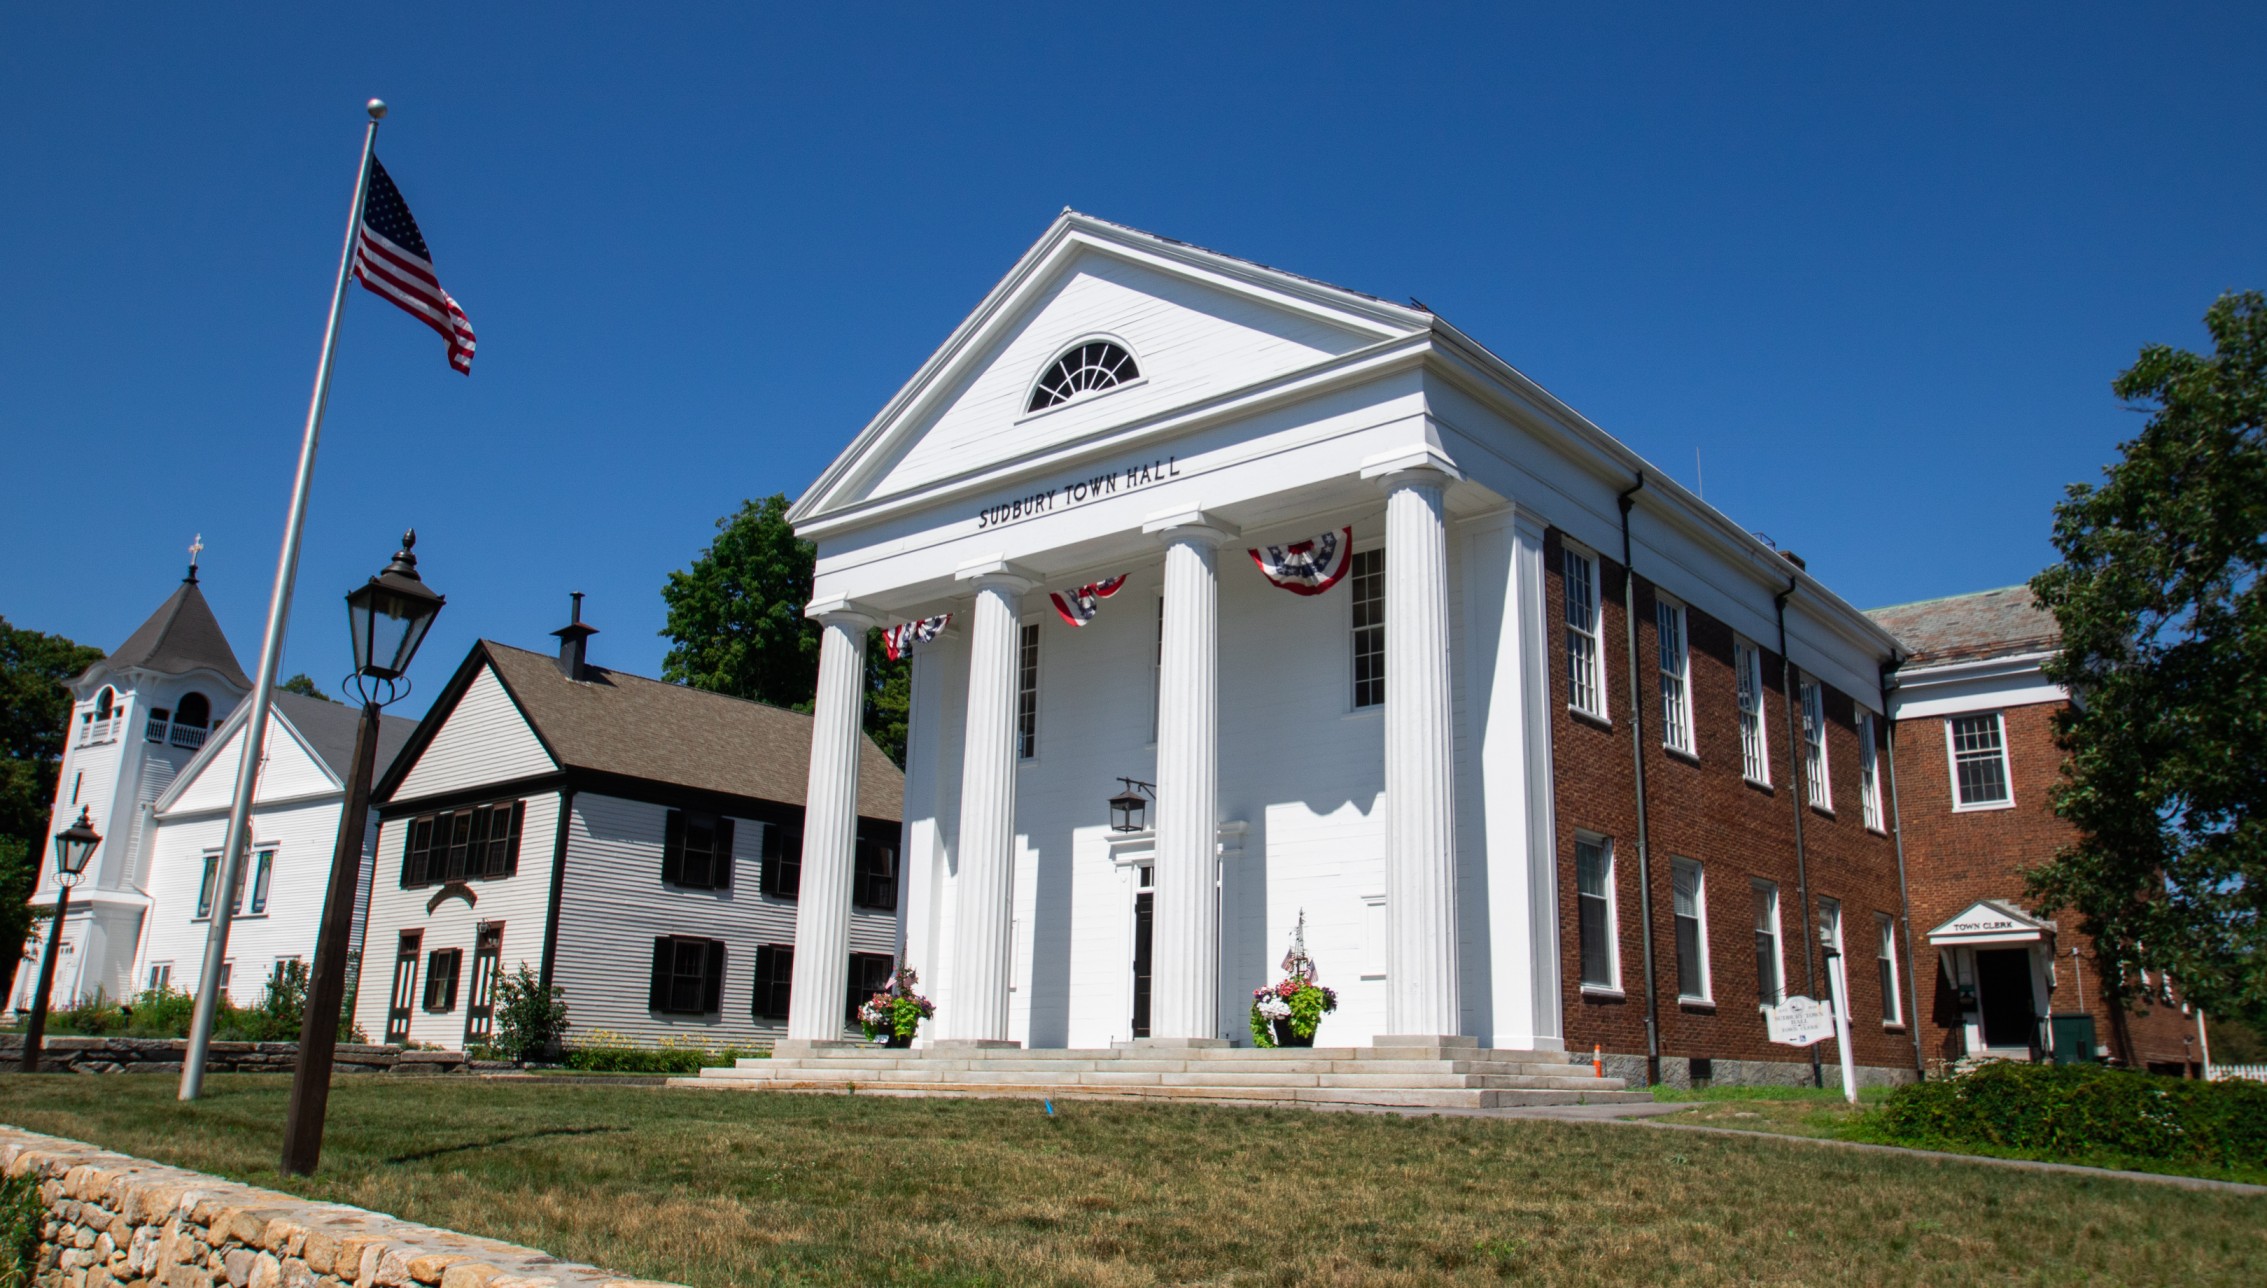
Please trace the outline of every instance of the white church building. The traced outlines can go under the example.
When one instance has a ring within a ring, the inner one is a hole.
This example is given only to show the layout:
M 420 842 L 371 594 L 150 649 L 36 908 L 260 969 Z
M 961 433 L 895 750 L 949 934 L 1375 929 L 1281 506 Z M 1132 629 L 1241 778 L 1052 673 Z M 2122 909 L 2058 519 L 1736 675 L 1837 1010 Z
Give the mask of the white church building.
M 1852 799 L 1878 790 L 1871 748 L 1893 639 L 1805 572 L 1436 315 L 1066 211 L 798 501 L 790 519 L 818 549 L 813 615 L 824 623 L 788 1036 L 820 1041 L 840 1034 L 864 658 L 868 628 L 918 621 L 905 800 L 905 962 L 919 970 L 939 1013 L 922 1040 L 1097 1049 L 1138 1037 L 1169 1044 L 1246 1043 L 1251 989 L 1271 982 L 1296 924 L 1341 1006 L 1321 1034 L 1329 1045 L 1458 1034 L 1501 1049 L 1563 1050 L 1575 1005 L 1635 999 L 1641 900 L 1670 943 L 1671 858 L 1655 855 L 1648 892 L 1632 837 L 1603 850 L 1581 813 L 1602 792 L 1571 748 L 1609 729 L 1626 773 L 1631 730 L 1741 785 L 1741 757 L 1708 740 L 1775 737 L 1780 711 L 1741 673 L 1735 734 L 1731 650 L 1757 640 L 1800 670 L 1814 818 L 1830 773 L 1852 775 L 1840 818 L 1887 877 L 1888 903 L 1849 915 L 1901 917 L 1887 842 Z M 1633 562 L 1677 624 L 1673 658 L 1646 609 L 1644 680 L 1632 694 L 1638 639 L 1606 626 L 1601 603 Z M 1723 693 L 1692 696 L 1725 725 L 1695 738 L 1666 684 L 1696 684 L 1681 629 L 1726 623 Z M 1745 877 L 1718 895 L 1726 979 L 1749 943 Z M 1142 828 L 1117 831 L 1108 804 L 1126 778 L 1154 787 Z M 1783 758 L 1777 797 L 1747 769 L 1754 809 L 1787 824 L 1796 770 Z M 1807 921 L 1789 880 L 1784 945 L 1798 985 Z

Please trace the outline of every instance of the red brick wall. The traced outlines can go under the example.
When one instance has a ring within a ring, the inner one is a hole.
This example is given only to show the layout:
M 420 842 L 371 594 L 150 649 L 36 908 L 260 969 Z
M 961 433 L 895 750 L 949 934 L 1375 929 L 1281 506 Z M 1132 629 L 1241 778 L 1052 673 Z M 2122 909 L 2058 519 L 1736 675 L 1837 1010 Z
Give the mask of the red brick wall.
M 1782 664 L 1773 639 L 1752 640 L 1764 656 L 1765 724 L 1773 785 L 1759 788 L 1743 778 L 1731 628 L 1688 606 L 1687 625 L 1696 756 L 1686 757 L 1663 746 L 1654 587 L 1637 577 L 1638 679 L 1645 753 L 1660 1047 L 1664 1062 L 1693 1058 L 1808 1063 L 1807 1051 L 1769 1042 L 1757 1001 L 1751 882 L 1758 878 L 1778 884 L 1786 990 L 1822 996 L 1804 962 L 1808 944 L 1812 971 L 1825 970 L 1815 946 L 1815 898 L 1841 899 L 1857 1064 L 1910 1069 L 1916 1063 L 1909 1031 L 1884 1025 L 1874 952 L 1877 912 L 1903 920 L 1893 841 L 1861 823 L 1856 710 L 1849 695 L 1826 689 L 1829 773 L 1835 812 L 1803 809 L 1810 901 L 1805 901 L 1797 872 L 1794 813 L 1803 760 L 1789 744 Z M 1645 1052 L 1643 942 L 1631 734 L 1632 696 L 1622 602 L 1624 570 L 1601 552 L 1602 638 L 1612 727 L 1571 711 L 1568 703 L 1562 535 L 1551 529 L 1545 547 L 1566 1042 L 1571 1051 Z M 1612 837 L 1623 998 L 1602 997 L 1582 991 L 1575 856 L 1577 830 Z M 1703 864 L 1712 1007 L 1678 1002 L 1672 882 L 1675 857 Z M 1818 1054 L 1834 1059 L 1830 1042 Z
M 1945 717 L 1900 720 L 1895 733 L 1899 799 L 1920 961 L 1924 1055 L 1931 1060 L 1956 1058 L 1963 1053 L 1962 1020 L 1954 990 L 1924 936 L 1980 899 L 1994 899 L 2028 911 L 2020 869 L 2046 862 L 2074 833 L 2053 811 L 2049 795 L 2060 774 L 2063 753 L 2054 745 L 2052 722 L 2063 703 L 2049 702 L 2004 709 L 2012 808 L 1954 812 Z M 2102 988 L 2105 978 L 2088 937 L 2079 932 L 2076 914 L 2056 913 L 2057 984 L 2050 1003 L 2056 1013 L 2079 1009 L 2079 976 L 2083 974 L 2083 1009 L 2094 1016 L 2097 1042 L 2110 1047 L 2110 1058 L 2133 1065 L 2182 1066 L 2202 1061 L 2192 1017 L 2182 1015 L 2180 1006 L 2153 999 L 2145 1012 L 2120 1012 Z

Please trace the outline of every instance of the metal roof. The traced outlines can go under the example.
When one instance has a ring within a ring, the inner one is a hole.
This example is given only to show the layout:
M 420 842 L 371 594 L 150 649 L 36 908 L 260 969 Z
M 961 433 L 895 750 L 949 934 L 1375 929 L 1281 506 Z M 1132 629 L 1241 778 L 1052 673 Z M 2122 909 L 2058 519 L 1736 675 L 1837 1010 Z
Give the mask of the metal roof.
M 1897 638 L 1915 664 L 1967 661 L 2052 650 L 2059 642 L 2059 628 L 2052 615 L 2038 605 L 2027 586 L 2020 585 L 1869 610 L 1867 615 Z

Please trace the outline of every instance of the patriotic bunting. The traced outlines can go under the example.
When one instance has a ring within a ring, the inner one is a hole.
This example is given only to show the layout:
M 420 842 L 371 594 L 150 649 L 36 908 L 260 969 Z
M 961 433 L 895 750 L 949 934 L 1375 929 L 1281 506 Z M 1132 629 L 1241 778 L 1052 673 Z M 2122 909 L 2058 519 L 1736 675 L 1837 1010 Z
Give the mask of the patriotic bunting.
M 950 622 L 950 613 L 891 626 L 883 631 L 883 639 L 888 660 L 895 662 L 908 655 L 915 644 L 923 644 L 933 641 Z
M 1350 566 L 1351 530 L 1349 526 L 1288 545 L 1249 549 L 1248 553 L 1265 577 L 1274 585 L 1295 594 L 1310 596 L 1323 594 L 1341 580 Z
M 1092 583 L 1068 591 L 1051 593 L 1050 597 L 1057 612 L 1069 626 L 1081 627 L 1091 621 L 1098 611 L 1100 600 L 1113 596 L 1121 589 L 1127 578 L 1124 573 L 1115 577 Z

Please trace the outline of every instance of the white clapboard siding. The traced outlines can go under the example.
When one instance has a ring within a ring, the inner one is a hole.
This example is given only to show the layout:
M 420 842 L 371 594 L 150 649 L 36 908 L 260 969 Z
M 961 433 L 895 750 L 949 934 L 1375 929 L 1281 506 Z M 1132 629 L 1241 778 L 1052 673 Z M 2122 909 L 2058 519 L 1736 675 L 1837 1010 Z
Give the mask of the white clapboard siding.
M 255 801 L 282 801 L 333 792 L 340 786 L 324 765 L 312 754 L 281 712 L 272 712 L 263 745 L 263 758 L 256 789 Z M 220 748 L 192 763 L 191 776 L 165 806 L 170 814 L 229 808 L 242 761 L 244 730 L 240 723 L 229 730 Z
M 553 979 L 564 990 L 573 1028 L 568 1041 L 589 1041 L 596 1030 L 617 1034 L 644 1045 L 667 1039 L 712 1047 L 764 1045 L 785 1034 L 785 1022 L 753 1019 L 754 962 L 759 945 L 793 943 L 797 904 L 765 897 L 760 886 L 764 823 L 735 818 L 733 880 L 729 890 L 690 890 L 664 885 L 661 878 L 666 807 L 585 792 L 575 796 L 570 818 Z M 726 944 L 726 977 L 720 1014 L 711 1016 L 665 1015 L 648 1008 L 653 940 L 678 935 L 721 940 Z M 856 952 L 893 953 L 896 935 L 895 915 L 853 909 L 849 947 Z
M 1089 250 L 1037 302 L 1024 322 L 942 408 L 868 494 L 883 496 L 1084 435 L 1095 429 L 1196 401 L 1341 354 L 1370 342 L 1373 337 Z M 1117 392 L 1027 416 L 1024 411 L 1031 389 L 1045 368 L 1072 343 L 1104 334 L 1126 344 L 1140 366 L 1141 382 Z
M 535 776 L 557 768 L 491 668 L 483 665 L 391 798 L 402 801 Z
M 355 1020 L 370 1041 L 383 1041 L 399 939 L 403 929 L 422 930 L 415 1002 L 412 1006 L 411 1043 L 455 1049 L 463 1044 L 476 930 L 482 922 L 503 922 L 502 969 L 507 973 L 523 962 L 539 969 L 550 898 L 551 871 L 558 816 L 557 793 L 526 795 L 517 872 L 508 878 L 472 880 L 463 884 L 475 902 L 454 894 L 436 900 L 443 887 L 434 884 L 405 890 L 401 885 L 402 857 L 410 817 L 390 818 L 381 826 L 364 938 Z M 435 949 L 462 948 L 463 969 L 454 1010 L 428 1013 L 422 1006 L 425 965 Z

